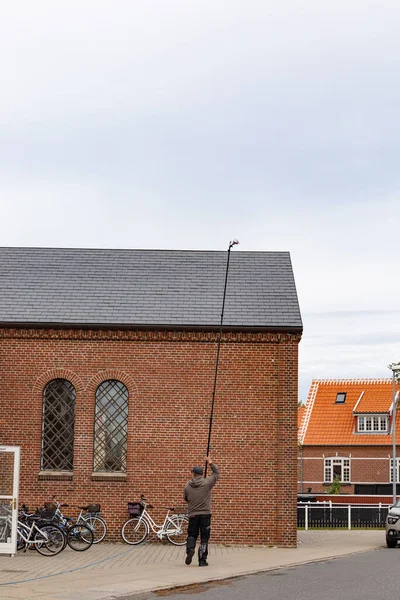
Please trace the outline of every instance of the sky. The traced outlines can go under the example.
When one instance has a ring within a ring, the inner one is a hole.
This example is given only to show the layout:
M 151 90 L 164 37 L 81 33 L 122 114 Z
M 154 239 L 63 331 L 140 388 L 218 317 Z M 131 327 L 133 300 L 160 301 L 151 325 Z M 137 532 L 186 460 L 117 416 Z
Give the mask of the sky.
M 400 191 L 399 147 L 400 143 L 400 4 L 395 0 L 278 0 L 204 0 L 195 3 L 188 0 L 19 0 L 0 3 L 0 198 L 1 246 L 226 250 L 231 239 L 239 238 L 241 251 L 290 251 L 304 326 L 299 352 L 299 399 L 305 401 L 312 378 L 348 378 L 391 377 L 387 364 L 400 361 L 399 251 Z

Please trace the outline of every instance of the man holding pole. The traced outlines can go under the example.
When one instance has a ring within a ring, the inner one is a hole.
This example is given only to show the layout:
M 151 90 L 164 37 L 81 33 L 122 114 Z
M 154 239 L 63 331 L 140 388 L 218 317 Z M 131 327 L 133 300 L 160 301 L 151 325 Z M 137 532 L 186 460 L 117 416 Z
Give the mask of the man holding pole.
M 212 473 L 209 477 L 203 477 L 203 468 L 199 466 L 194 467 L 191 472 L 193 476 L 187 483 L 184 489 L 184 499 L 188 504 L 188 511 L 189 521 L 185 564 L 190 565 L 195 552 L 196 542 L 200 532 L 200 543 L 198 551 L 199 566 L 208 566 L 207 558 L 208 554 L 208 543 L 211 531 L 211 492 L 219 477 L 219 469 L 212 461 L 209 455 L 206 459 L 206 464 L 210 466 Z

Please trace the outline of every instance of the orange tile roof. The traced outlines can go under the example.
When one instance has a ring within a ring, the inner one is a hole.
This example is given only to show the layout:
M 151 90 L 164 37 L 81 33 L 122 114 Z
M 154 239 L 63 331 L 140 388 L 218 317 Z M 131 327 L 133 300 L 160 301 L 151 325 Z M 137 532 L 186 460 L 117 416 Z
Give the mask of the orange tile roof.
M 299 430 L 299 439 L 303 445 L 392 445 L 392 435 L 385 433 L 379 434 L 371 433 L 361 434 L 355 432 L 356 419 L 355 415 L 369 413 L 391 414 L 392 400 L 392 379 L 350 379 L 346 380 L 313 380 L 308 397 L 302 424 Z M 396 425 L 397 443 L 400 443 L 400 409 L 397 413 Z M 341 404 L 336 403 L 336 394 L 346 392 L 345 402 Z
M 392 405 L 392 385 L 387 386 L 387 385 L 378 389 L 374 387 L 365 389 L 355 407 L 353 412 L 356 414 L 375 413 L 389 413 Z

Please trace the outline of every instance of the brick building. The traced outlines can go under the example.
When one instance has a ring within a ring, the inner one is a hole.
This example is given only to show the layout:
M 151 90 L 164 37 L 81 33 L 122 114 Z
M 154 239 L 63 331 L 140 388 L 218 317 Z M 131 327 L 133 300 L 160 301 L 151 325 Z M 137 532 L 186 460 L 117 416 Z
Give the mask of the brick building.
M 0 249 L 1 292 L 0 297 L 0 407 L 1 411 L 0 444 L 21 446 L 20 501 L 34 508 L 53 496 L 71 505 L 99 501 L 110 528 L 108 539 L 119 539 L 120 526 L 127 517 L 126 504 L 144 492 L 155 506 L 154 517 L 160 518 L 165 504 L 183 505 L 182 490 L 193 464 L 204 464 L 207 441 L 227 252 L 5 248 Z M 287 252 L 231 252 L 211 447 L 223 477 L 213 493 L 213 540 L 228 543 L 296 545 L 297 407 L 298 347 L 302 326 L 290 258 Z
M 301 411 L 301 422 L 299 428 L 299 472 L 298 492 L 326 492 L 336 476 L 341 480 L 341 492 L 348 494 L 382 496 L 392 494 L 393 483 L 392 472 L 392 446 L 393 390 L 392 379 L 313 380 L 306 405 Z M 396 481 L 400 482 L 400 460 L 396 451 Z M 396 425 L 396 445 L 399 437 L 400 418 L 397 412 Z

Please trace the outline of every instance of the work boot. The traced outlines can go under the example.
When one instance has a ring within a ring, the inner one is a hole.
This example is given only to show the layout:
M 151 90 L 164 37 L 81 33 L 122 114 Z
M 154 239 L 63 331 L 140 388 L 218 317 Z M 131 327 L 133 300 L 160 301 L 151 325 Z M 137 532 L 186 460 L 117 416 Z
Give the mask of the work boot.
M 205 560 L 203 559 L 199 561 L 199 567 L 208 566 L 208 562 Z
M 186 565 L 190 565 L 192 561 L 192 559 L 194 555 L 195 551 L 194 549 L 191 549 L 187 551 L 186 560 L 185 558 L 185 563 Z

